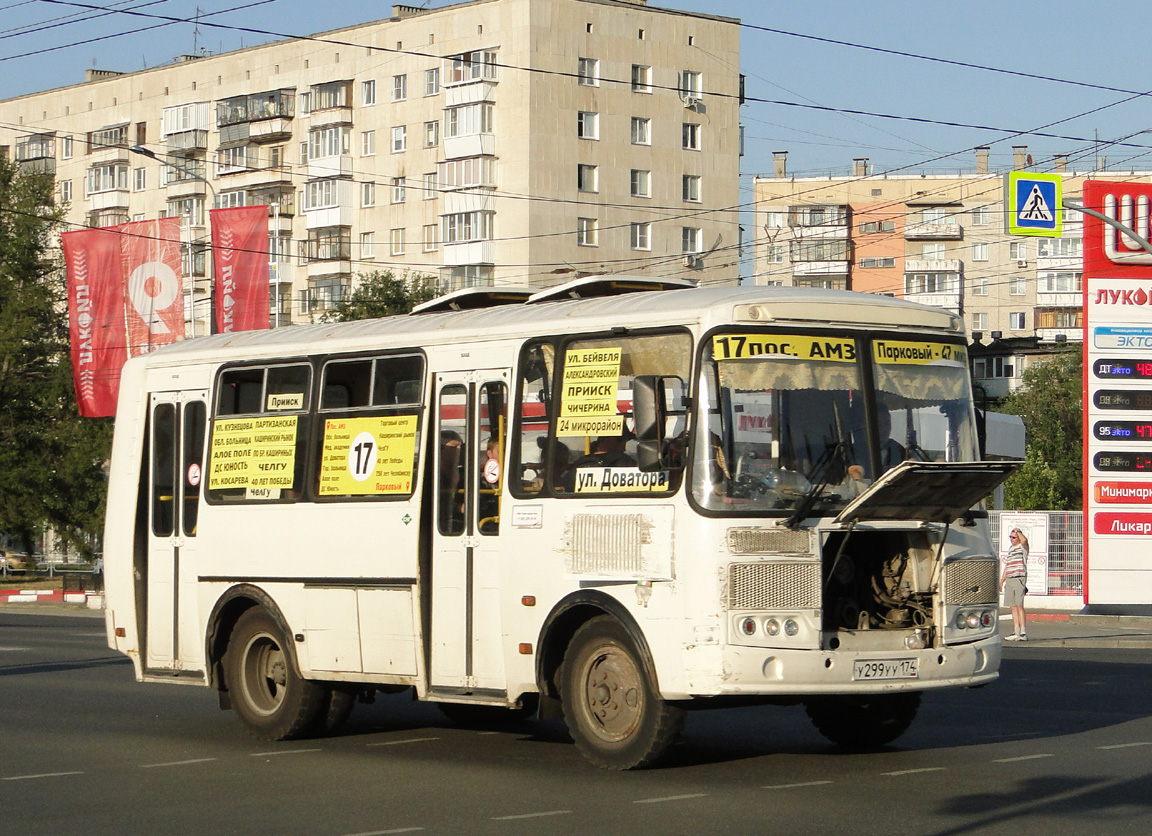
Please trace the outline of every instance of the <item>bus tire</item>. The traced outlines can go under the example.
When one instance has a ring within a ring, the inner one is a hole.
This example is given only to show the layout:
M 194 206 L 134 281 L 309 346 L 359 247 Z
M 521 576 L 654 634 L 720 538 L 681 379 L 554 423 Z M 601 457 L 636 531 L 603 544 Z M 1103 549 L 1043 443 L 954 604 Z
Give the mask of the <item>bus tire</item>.
M 566 724 L 577 748 L 588 761 L 603 768 L 619 770 L 648 767 L 656 763 L 676 739 L 684 725 L 684 711 L 660 698 L 642 660 L 625 628 L 616 620 L 606 615 L 589 620 L 576 631 L 566 653 L 560 675 L 560 688 Z
M 356 704 L 357 696 L 355 691 L 339 685 L 330 684 L 325 687 L 322 699 L 321 710 L 317 712 L 312 731 L 319 735 L 331 734 L 340 728 L 349 718 Z
M 326 704 L 326 689 L 320 683 L 303 679 L 296 673 L 288 642 L 275 620 L 261 607 L 253 607 L 240 616 L 231 635 L 227 657 L 227 680 L 233 707 L 242 723 L 255 738 L 270 741 L 292 739 L 309 732 Z
M 816 697 L 805 700 L 807 714 L 822 735 L 839 746 L 854 749 L 874 749 L 892 742 L 905 732 L 915 718 L 921 699 L 920 692 L 902 692 L 889 694 Z

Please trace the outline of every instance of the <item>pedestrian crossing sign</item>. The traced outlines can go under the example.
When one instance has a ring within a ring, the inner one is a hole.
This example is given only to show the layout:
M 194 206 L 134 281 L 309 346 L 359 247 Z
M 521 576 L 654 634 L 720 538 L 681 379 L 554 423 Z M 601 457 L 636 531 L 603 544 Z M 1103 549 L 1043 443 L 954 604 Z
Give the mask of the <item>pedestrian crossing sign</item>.
M 1061 237 L 1063 229 L 1062 184 L 1062 175 L 1014 171 L 1005 175 L 1005 226 L 1007 234 L 1028 236 Z

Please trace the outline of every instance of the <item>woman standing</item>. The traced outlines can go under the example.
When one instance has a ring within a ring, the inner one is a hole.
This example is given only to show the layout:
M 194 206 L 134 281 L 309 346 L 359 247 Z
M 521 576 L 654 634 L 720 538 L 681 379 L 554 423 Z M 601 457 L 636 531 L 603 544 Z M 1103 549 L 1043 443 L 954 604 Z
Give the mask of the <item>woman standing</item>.
M 1004 605 L 1010 608 L 1015 631 L 1013 635 L 1005 636 L 1006 641 L 1026 641 L 1026 616 L 1024 608 L 1024 597 L 1026 592 L 1027 558 L 1029 547 L 1028 539 L 1019 528 L 1014 528 L 1010 533 L 1010 548 L 1005 559 L 1001 583 L 1001 590 L 1004 596 Z

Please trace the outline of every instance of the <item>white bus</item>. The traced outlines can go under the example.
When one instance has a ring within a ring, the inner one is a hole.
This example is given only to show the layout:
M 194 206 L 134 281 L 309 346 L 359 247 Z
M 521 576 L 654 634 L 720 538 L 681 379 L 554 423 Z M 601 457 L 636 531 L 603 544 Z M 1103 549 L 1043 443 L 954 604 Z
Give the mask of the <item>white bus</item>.
M 842 746 L 878 746 L 897 738 L 911 723 L 924 690 L 984 685 L 999 673 L 997 561 L 979 504 L 1016 465 L 980 461 L 962 320 L 943 310 L 872 295 L 787 288 L 690 288 L 686 282 L 593 277 L 537 293 L 515 289 L 460 291 L 395 318 L 222 335 L 187 341 L 129 361 L 123 370 L 112 458 L 105 546 L 107 629 L 110 646 L 133 659 L 137 680 L 205 685 L 261 740 L 321 734 L 345 720 L 356 699 L 408 688 L 455 718 L 537 711 L 543 719 L 563 716 L 581 753 L 603 768 L 633 768 L 655 762 L 680 731 L 686 710 L 742 702 L 803 703 L 819 731 Z

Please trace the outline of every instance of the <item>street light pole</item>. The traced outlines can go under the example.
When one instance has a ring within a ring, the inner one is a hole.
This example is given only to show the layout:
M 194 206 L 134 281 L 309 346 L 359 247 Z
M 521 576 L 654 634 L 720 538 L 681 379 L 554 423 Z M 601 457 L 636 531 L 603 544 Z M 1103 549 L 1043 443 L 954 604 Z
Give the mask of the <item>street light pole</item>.
M 189 214 L 189 240 L 190 292 L 191 339 L 196 337 L 196 283 L 194 242 L 191 230 L 193 217 Z M 205 270 L 208 283 L 208 298 L 210 302 L 206 335 L 212 333 L 211 326 L 214 311 L 211 303 L 213 296 L 214 262 L 210 233 L 206 250 L 206 265 Z M 212 206 L 217 202 L 216 190 L 208 179 L 183 165 L 173 162 L 164 162 L 164 164 L 180 171 L 192 179 L 204 183 L 212 197 Z M 143 156 L 158 162 L 162 162 L 154 151 L 140 145 L 133 145 L 127 149 L 132 153 Z

